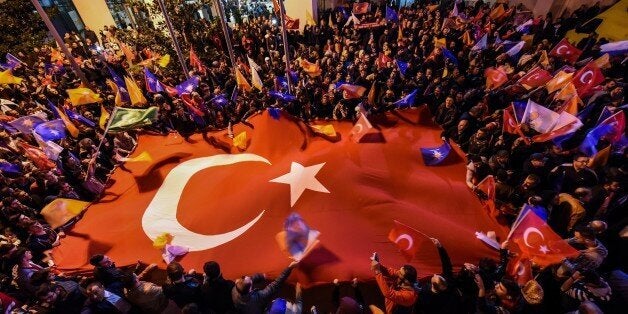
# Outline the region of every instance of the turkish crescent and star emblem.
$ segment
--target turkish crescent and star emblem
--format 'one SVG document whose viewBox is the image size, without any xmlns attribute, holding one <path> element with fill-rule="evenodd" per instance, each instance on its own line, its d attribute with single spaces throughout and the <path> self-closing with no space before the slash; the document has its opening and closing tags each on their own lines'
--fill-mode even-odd
<svg viewBox="0 0 628 314">
<path fill-rule="evenodd" d="M 201 170 L 214 167 L 232 165 L 244 162 L 258 162 L 273 165 L 267 159 L 258 155 L 246 153 L 247 154 L 231 155 L 223 154 L 192 159 L 181 163 L 171 170 L 149 204 L 142 218 L 142 227 L 146 235 L 153 241 L 162 234 L 167 233 L 173 236 L 172 245 L 177 245 L 189 248 L 192 251 L 204 251 L 225 244 L 237 238 L 243 234 L 262 218 L 266 210 L 261 210 L 258 215 L 242 226 L 234 230 L 219 234 L 204 234 L 193 232 L 182 225 L 177 218 L 177 208 L 185 186 L 192 176 Z M 306 189 L 324 193 L 330 193 L 316 177 L 317 173 L 321 170 L 325 163 L 318 164 L 306 167 L 293 161 L 289 172 L 273 179 L 268 182 L 288 184 L 290 188 L 290 207 L 294 206 Z"/>
<path fill-rule="evenodd" d="M 523 235 L 523 239 L 524 243 L 527 247 L 534 248 L 536 248 L 530 243 L 529 238 L 531 234 L 538 234 L 543 242 L 544 240 L 545 242 L 545 238 L 543 234 L 538 228 L 533 227 L 529 227 L 524 231 Z M 546 254 L 550 251 L 547 245 L 543 244 L 538 246 L 538 249 L 541 253 Z"/>
</svg>

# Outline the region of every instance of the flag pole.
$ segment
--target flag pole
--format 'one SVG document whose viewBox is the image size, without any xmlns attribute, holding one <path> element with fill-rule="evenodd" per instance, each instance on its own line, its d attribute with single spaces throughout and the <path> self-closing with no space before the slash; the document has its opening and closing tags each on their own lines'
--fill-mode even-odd
<svg viewBox="0 0 628 314">
<path fill-rule="evenodd" d="M 227 24 L 223 5 L 222 0 L 215 0 L 215 5 L 216 3 L 218 14 L 219 12 L 219 17 L 223 32 L 230 60 L 232 67 L 232 71 L 235 76 L 236 63 L 232 45 L 230 37 L 229 29 Z"/>
<path fill-rule="evenodd" d="M 291 70 L 290 63 L 290 59 L 288 43 L 287 34 L 285 23 L 285 15 L 286 17 L 284 2 L 283 0 L 279 0 L 280 16 L 283 43 L 284 47 L 285 62 L 286 66 L 285 70 L 286 72 L 286 78 L 288 86 L 288 93 L 291 94 L 293 89 L 292 86 Z"/>
<path fill-rule="evenodd" d="M 175 34 L 169 15 L 164 4 L 163 0 L 157 0 L 157 1 L 164 16 L 166 25 L 173 42 L 173 45 L 175 50 L 186 79 L 190 78 L 188 70 L 178 41 Z M 35 1 L 37 0 L 32 0 Z"/>
<path fill-rule="evenodd" d="M 89 86 L 89 82 L 78 64 L 72 55 L 70 51 L 59 34 L 49 18 L 49 17 L 41 5 L 38 0 L 31 0 L 41 18 L 45 24 L 51 34 L 63 52 L 69 60 L 72 68 L 75 73 L 79 78 L 84 86 Z"/>
</svg>

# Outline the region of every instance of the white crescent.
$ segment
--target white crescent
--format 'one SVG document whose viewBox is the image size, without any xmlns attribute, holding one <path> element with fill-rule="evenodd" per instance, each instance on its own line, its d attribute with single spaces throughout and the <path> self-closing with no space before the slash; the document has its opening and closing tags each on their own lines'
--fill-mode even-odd
<svg viewBox="0 0 628 314">
<path fill-rule="evenodd" d="M 531 233 L 536 233 L 540 235 L 543 240 L 545 240 L 544 237 L 543 233 L 538 229 L 534 227 L 528 227 L 524 232 L 523 236 L 524 244 L 527 246 L 532 248 L 532 247 L 528 242 L 528 238 Z"/>
<path fill-rule="evenodd" d="M 362 125 L 358 123 L 358 124 L 355 125 L 355 134 L 358 134 L 362 132 L 363 131 L 363 127 Z"/>
<path fill-rule="evenodd" d="M 564 45 L 562 45 L 560 46 L 556 49 L 557 54 L 563 54 L 561 51 L 561 49 L 566 48 L 568 47 Z M 570 54 L 570 53 L 569 49 L 566 53 L 563 53 L 566 54 Z"/>
<path fill-rule="evenodd" d="M 200 251 L 213 248 L 231 241 L 243 234 L 261 218 L 265 211 L 263 210 L 253 219 L 241 227 L 223 234 L 201 234 L 190 231 L 179 223 L 177 216 L 178 203 L 186 184 L 194 174 L 203 169 L 234 164 L 242 162 L 261 162 L 271 165 L 268 160 L 255 154 L 241 154 L 233 155 L 221 154 L 212 156 L 192 159 L 178 165 L 170 171 L 148 206 L 142 218 L 142 227 L 146 235 L 152 240 L 165 233 L 169 233 L 173 238 L 171 244 L 186 247 L 191 251 Z M 207 219 L 211 219 L 210 214 Z"/>
<path fill-rule="evenodd" d="M 580 82 L 584 84 L 589 84 L 591 81 L 594 74 L 593 75 L 593 71 L 590 70 L 582 74 L 582 76 L 580 78 Z M 591 77 L 590 79 L 586 80 L 587 77 Z"/>
<path fill-rule="evenodd" d="M 395 243 L 397 243 L 403 239 L 407 240 L 408 241 L 408 245 L 406 249 L 404 251 L 410 250 L 413 246 L 413 239 L 410 235 L 406 234 L 401 234 L 395 239 Z"/>
</svg>

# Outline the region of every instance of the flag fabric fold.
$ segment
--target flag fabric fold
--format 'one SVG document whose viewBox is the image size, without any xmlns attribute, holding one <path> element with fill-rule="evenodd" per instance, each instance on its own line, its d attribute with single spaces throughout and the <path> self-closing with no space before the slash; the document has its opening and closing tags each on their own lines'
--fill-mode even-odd
<svg viewBox="0 0 628 314">
<path fill-rule="evenodd" d="M 111 123 L 107 132 L 116 132 L 129 130 L 139 128 L 148 125 L 157 120 L 158 112 L 158 107 L 150 107 L 146 109 L 122 108 L 117 108 L 111 118 Z"/>
<path fill-rule="evenodd" d="M 47 121 L 40 124 L 35 127 L 34 131 L 45 141 L 50 141 L 63 139 L 67 136 L 66 131 L 65 125 L 61 119 L 54 119 L 56 120 Z"/>
<path fill-rule="evenodd" d="M 99 94 L 97 94 L 90 89 L 83 87 L 72 89 L 67 89 L 66 91 L 73 106 L 78 106 L 88 104 L 96 103 L 102 101 Z"/>
<path fill-rule="evenodd" d="M 573 64 L 577 61 L 582 53 L 582 51 L 578 49 L 574 46 L 565 38 L 564 38 L 550 51 L 549 55 L 557 57 L 567 61 Z"/>
<path fill-rule="evenodd" d="M 372 128 L 373 130 L 373 128 L 370 122 L 367 118 L 365 114 L 360 114 L 360 115 L 357 121 L 352 129 L 350 133 L 351 136 L 355 142 L 359 142 L 362 138 L 365 135 L 369 133 Z"/>
<path fill-rule="evenodd" d="M 276 239 L 281 251 L 287 254 L 291 258 L 296 261 L 299 261 L 306 257 L 315 247 L 319 242 L 318 238 L 320 234 L 318 230 L 311 229 L 299 214 L 292 212 L 286 219 L 284 223 L 283 230 L 276 235 Z"/>
</svg>

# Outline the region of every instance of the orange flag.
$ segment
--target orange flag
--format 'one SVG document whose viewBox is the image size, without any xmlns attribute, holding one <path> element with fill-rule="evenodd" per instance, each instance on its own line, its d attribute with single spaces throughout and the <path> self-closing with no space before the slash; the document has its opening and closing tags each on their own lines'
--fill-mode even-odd
<svg viewBox="0 0 628 314">
<path fill-rule="evenodd" d="M 237 87 L 248 92 L 250 92 L 252 88 L 251 86 L 246 79 L 238 69 L 236 67 L 235 71 Z"/>
<path fill-rule="evenodd" d="M 77 138 L 79 134 L 79 130 L 78 129 L 69 118 L 66 114 L 64 110 L 54 107 L 54 108 L 57 112 L 58 115 L 63 122 L 66 128 L 72 137 Z"/>
<path fill-rule="evenodd" d="M 554 99 L 563 100 L 567 100 L 573 98 L 573 97 L 578 95 L 578 94 L 575 87 L 573 83 L 570 82 L 564 86 L 554 97 Z"/>
<path fill-rule="evenodd" d="M 559 113 L 563 111 L 575 116 L 577 115 L 579 111 L 579 107 L 582 106 L 583 102 L 577 94 L 575 94 L 575 95 L 567 100 L 563 105 Z"/>
<path fill-rule="evenodd" d="M 546 89 L 547 89 L 549 93 L 551 93 L 562 88 L 569 83 L 570 83 L 573 77 L 573 73 L 567 73 L 563 71 L 561 71 L 553 77 L 546 85 Z"/>
</svg>

